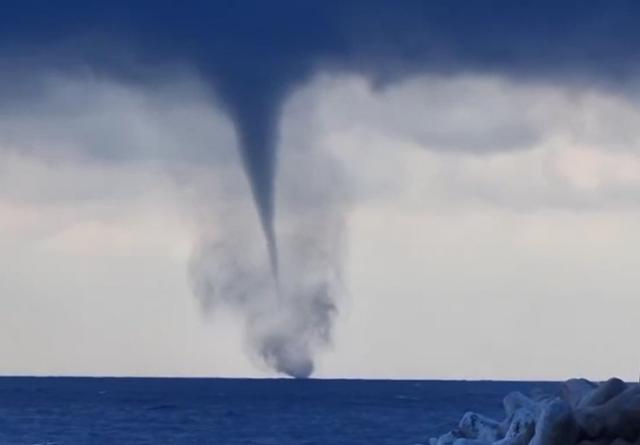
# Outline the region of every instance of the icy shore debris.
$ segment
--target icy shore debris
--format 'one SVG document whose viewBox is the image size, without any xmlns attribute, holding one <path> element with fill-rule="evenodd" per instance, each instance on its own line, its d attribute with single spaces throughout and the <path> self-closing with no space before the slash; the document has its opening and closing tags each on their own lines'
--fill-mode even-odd
<svg viewBox="0 0 640 445">
<path fill-rule="evenodd" d="M 585 379 L 571 379 L 564 383 L 559 394 L 546 394 L 534 390 L 529 397 L 519 392 L 513 392 L 504 397 L 505 420 L 499 421 L 471 412 L 465 414 L 455 429 L 437 438 L 430 439 L 430 445 L 640 445 L 640 384 L 628 384 L 617 378 L 613 378 L 598 385 Z"/>
</svg>

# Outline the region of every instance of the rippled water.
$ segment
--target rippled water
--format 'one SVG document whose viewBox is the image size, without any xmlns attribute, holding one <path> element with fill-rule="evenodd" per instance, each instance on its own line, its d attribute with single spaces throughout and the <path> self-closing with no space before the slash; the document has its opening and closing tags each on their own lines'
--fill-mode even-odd
<svg viewBox="0 0 640 445">
<path fill-rule="evenodd" d="M 176 379 L 93 378 L 0 378 L 0 444 L 275 444 L 279 445 L 300 444 L 425 444 L 429 437 L 450 430 L 465 411 L 472 410 L 499 417 L 502 413 L 501 400 L 506 393 L 513 390 L 529 391 L 534 386 L 553 389 L 554 384 L 535 384 L 520 382 L 449 382 L 425 381 L 322 380 Z"/>
</svg>

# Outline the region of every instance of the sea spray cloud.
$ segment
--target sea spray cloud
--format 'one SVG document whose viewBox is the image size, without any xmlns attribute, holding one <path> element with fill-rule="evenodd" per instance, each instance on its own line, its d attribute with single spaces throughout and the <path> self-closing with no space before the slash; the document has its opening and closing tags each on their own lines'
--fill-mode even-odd
<svg viewBox="0 0 640 445">
<path fill-rule="evenodd" d="M 289 230 L 276 211 L 285 212 L 286 188 L 278 179 L 279 135 L 284 101 L 317 70 L 356 71 L 375 81 L 383 88 L 407 76 L 422 73 L 487 72 L 534 82 L 569 83 L 624 89 L 632 80 L 638 63 L 629 56 L 629 43 L 637 39 L 639 32 L 632 19 L 639 8 L 635 2 L 621 2 L 609 8 L 606 2 L 524 2 L 494 1 L 469 6 L 468 2 L 406 2 L 400 7 L 392 1 L 303 5 L 298 2 L 246 2 L 220 5 L 213 2 L 195 2 L 183 7 L 170 2 L 138 2 L 97 7 L 86 2 L 69 1 L 46 10 L 27 1 L 7 3 L 0 19 L 0 52 L 5 69 L 0 93 L 5 103 L 22 104 L 31 85 L 22 74 L 82 68 L 99 77 L 115 78 L 124 83 L 151 86 L 166 79 L 176 65 L 191 67 L 206 84 L 212 99 L 222 104 L 234 125 L 239 149 L 266 242 L 241 232 L 233 242 L 231 222 L 240 220 L 226 214 L 214 237 L 205 230 L 194 260 L 195 288 L 203 301 L 211 301 L 209 286 L 218 286 L 243 312 L 257 351 L 278 370 L 300 376 L 309 375 L 315 345 L 327 342 L 326 328 L 335 311 L 331 278 L 339 268 L 335 253 L 341 218 L 311 199 L 306 205 L 323 211 L 320 217 L 295 205 L 291 213 L 301 220 Z M 241 292 L 222 285 L 245 279 Z M 324 252 L 317 263 L 307 249 Z M 111 146 L 99 150 L 98 157 L 110 154 Z M 523 134 L 518 130 L 506 136 L 519 140 Z M 312 165 L 313 157 L 305 157 L 301 162 Z M 303 190 L 310 186 L 304 180 L 297 186 Z M 276 193 L 278 183 L 284 192 Z"/>
</svg>

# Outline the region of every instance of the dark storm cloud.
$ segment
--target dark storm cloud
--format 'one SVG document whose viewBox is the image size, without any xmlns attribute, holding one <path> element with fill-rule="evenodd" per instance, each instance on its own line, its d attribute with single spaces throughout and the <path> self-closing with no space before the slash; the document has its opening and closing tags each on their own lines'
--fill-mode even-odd
<svg viewBox="0 0 640 445">
<path fill-rule="evenodd" d="M 276 167 L 277 125 L 280 107 L 288 92 L 318 68 L 359 71 L 382 83 L 413 73 L 467 71 L 497 72 L 525 78 L 566 80 L 617 86 L 635 78 L 640 35 L 636 20 L 640 15 L 640 4 L 632 1 L 528 1 L 371 1 L 331 2 L 281 1 L 178 1 L 96 2 L 77 1 L 48 2 L 38 1 L 4 2 L 0 23 L 0 50 L 3 68 L 64 70 L 79 66 L 132 81 L 147 82 L 161 78 L 172 64 L 183 63 L 195 66 L 209 83 L 235 122 L 242 147 L 243 158 L 263 220 L 267 226 L 273 212 L 273 179 Z M 21 88 L 16 78 L 1 83 L 2 97 L 31 94 L 29 86 Z"/>
<path fill-rule="evenodd" d="M 17 69 L 67 69 L 76 65 L 131 81 L 146 82 L 163 77 L 166 67 L 179 62 L 194 65 L 209 83 L 237 125 L 243 158 L 268 238 L 272 238 L 273 195 L 279 109 L 288 92 L 319 68 L 360 71 L 383 83 L 415 72 L 494 71 L 521 77 L 564 79 L 614 85 L 628 81 L 636 74 L 639 31 L 636 25 L 640 5 L 632 1 L 515 2 L 511 1 L 354 1 L 350 2 L 260 1 L 179 1 L 97 2 L 79 1 L 46 2 L 40 1 L 4 2 L 0 23 L 0 47 L 4 65 Z M 29 94 L 29 87 L 17 88 L 20 82 L 15 78 L 0 85 L 4 97 Z"/>
</svg>

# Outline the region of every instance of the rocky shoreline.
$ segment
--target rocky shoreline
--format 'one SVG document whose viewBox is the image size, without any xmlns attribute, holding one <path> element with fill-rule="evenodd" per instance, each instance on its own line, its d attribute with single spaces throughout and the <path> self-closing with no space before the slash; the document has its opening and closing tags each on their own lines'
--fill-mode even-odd
<svg viewBox="0 0 640 445">
<path fill-rule="evenodd" d="M 535 390 L 528 396 L 518 392 L 512 392 L 504 398 L 505 419 L 501 421 L 495 420 L 476 413 L 466 413 L 460 421 L 457 428 L 439 437 L 430 439 L 430 445 L 636 445 L 640 445 L 640 384 L 628 384 L 617 378 L 613 378 L 599 384 L 583 379 L 572 379 L 565 382 L 559 394 L 546 394 Z"/>
</svg>

